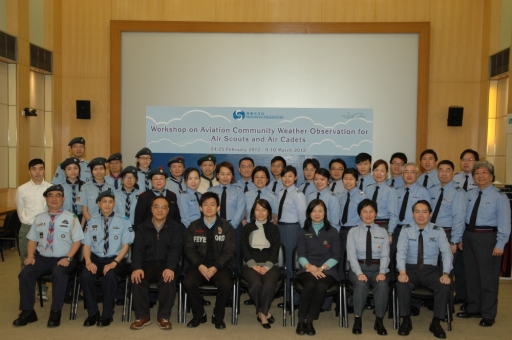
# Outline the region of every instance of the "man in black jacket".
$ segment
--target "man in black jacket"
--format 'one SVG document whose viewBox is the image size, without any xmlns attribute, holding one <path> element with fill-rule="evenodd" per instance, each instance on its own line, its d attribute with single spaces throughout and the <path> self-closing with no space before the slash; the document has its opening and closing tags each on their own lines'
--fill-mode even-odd
<svg viewBox="0 0 512 340">
<path fill-rule="evenodd" d="M 232 274 L 236 267 L 235 258 L 235 232 L 229 223 L 217 216 L 219 209 L 219 198 L 217 194 L 210 192 L 205 192 L 200 199 L 200 209 L 203 216 L 189 224 L 184 254 L 190 265 L 183 282 L 184 288 L 189 298 L 194 318 L 186 326 L 191 327 L 196 327 L 207 321 L 199 286 L 208 281 L 218 288 L 212 322 L 218 330 L 226 327 L 224 322 L 225 306 L 229 299 L 233 283 Z"/>
<path fill-rule="evenodd" d="M 179 274 L 179 263 L 183 247 L 183 238 L 184 226 L 167 218 L 169 211 L 168 201 L 160 196 L 153 199 L 151 205 L 152 218 L 140 224 L 135 235 L 132 254 L 132 267 L 133 271 L 131 277 L 132 284 L 133 304 L 136 317 L 136 321 L 131 324 L 130 329 L 140 329 L 151 323 L 148 291 L 150 283 L 156 282 L 158 289 L 158 303 L 157 322 L 161 329 L 167 330 L 173 327 L 169 320 L 176 295 L 176 278 Z"/>
</svg>

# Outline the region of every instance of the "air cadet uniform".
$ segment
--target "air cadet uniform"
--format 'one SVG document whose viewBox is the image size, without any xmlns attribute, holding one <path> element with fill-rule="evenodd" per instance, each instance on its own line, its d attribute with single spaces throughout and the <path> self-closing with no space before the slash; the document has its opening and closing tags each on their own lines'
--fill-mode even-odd
<svg viewBox="0 0 512 340">
<path fill-rule="evenodd" d="M 61 210 L 56 213 L 51 213 L 47 211 L 36 216 L 26 238 L 37 243 L 35 258 L 35 263 L 24 267 L 19 275 L 20 304 L 19 309 L 23 311 L 33 311 L 35 300 L 34 290 L 37 278 L 45 274 L 51 274 L 51 279 L 53 291 L 50 320 L 47 325 L 52 328 L 60 325 L 60 316 L 65 297 L 69 274 L 75 269 L 76 262 L 73 258 L 74 254 L 69 253 L 74 243 L 82 240 L 84 236 L 81 226 L 76 216 L 70 212 Z M 64 190 L 60 184 L 49 187 L 43 194 L 45 198 L 49 192 L 59 192 L 63 194 Z M 69 266 L 58 266 L 57 263 L 64 258 L 69 261 Z M 34 311 L 35 319 L 28 320 L 28 322 L 38 321 Z M 17 324 L 17 319 L 14 324 L 20 326 L 25 324 Z"/>
<path fill-rule="evenodd" d="M 99 209 L 97 204 L 96 199 L 100 193 L 109 189 L 115 191 L 114 186 L 109 184 L 105 181 L 101 184 L 97 184 L 96 180 L 92 179 L 91 181 L 83 185 L 81 189 L 78 198 L 79 205 L 86 206 L 91 217 L 99 213 Z M 89 165 L 91 172 L 94 167 L 98 165 L 105 166 L 107 159 L 100 157 L 92 159 Z"/>
<path fill-rule="evenodd" d="M 63 207 L 64 209 L 73 213 L 78 217 L 79 221 L 81 221 L 82 211 L 82 207 L 79 203 L 78 197 L 80 191 L 82 187 L 85 183 L 79 179 L 76 180 L 75 183 L 71 183 L 66 177 L 65 181 L 62 185 L 64 189 L 64 197 L 65 199 Z M 80 162 L 78 158 L 72 157 L 65 160 L 60 164 L 60 167 L 63 171 L 69 165 L 74 164 L 80 166 Z"/>
<path fill-rule="evenodd" d="M 333 228 L 334 227 L 339 233 L 340 227 L 340 206 L 338 197 L 334 193 L 330 191 L 329 186 L 320 191 L 316 190 L 309 194 L 306 198 L 306 205 L 309 205 L 310 202 L 315 199 L 319 199 L 323 201 L 327 208 L 327 219 Z"/>
<path fill-rule="evenodd" d="M 115 190 L 119 190 L 121 188 L 122 184 L 121 174 L 117 175 L 119 176 L 114 176 L 111 172 L 109 175 L 105 177 L 105 181 L 113 186 L 114 186 Z M 122 154 L 120 153 L 114 153 L 107 159 L 107 163 L 109 163 L 112 161 L 121 161 L 122 163 Z"/>
<path fill-rule="evenodd" d="M 342 179 L 340 179 L 336 181 L 332 181 L 329 185 L 329 190 L 334 193 L 339 197 L 340 197 L 346 194 L 347 191 L 344 186 L 343 183 Z"/>
<path fill-rule="evenodd" d="M 247 181 L 246 181 L 242 178 L 239 179 L 239 180 L 235 182 L 235 185 L 240 187 L 242 189 L 243 193 L 245 193 L 256 188 L 255 184 L 253 183 L 252 179 L 250 179 Z"/>
<path fill-rule="evenodd" d="M 114 192 L 115 199 L 116 205 L 114 210 L 116 214 L 122 215 L 129 218 L 130 222 L 132 226 L 134 225 L 135 211 L 139 195 L 142 194 L 140 190 L 134 187 L 131 192 L 126 191 L 123 185 L 120 189 Z M 137 179 L 138 172 L 136 168 L 132 166 L 127 166 L 120 174 L 121 179 L 125 174 L 131 174 Z"/>
<path fill-rule="evenodd" d="M 430 190 L 433 186 L 438 185 L 440 182 L 438 176 L 437 169 L 433 169 L 429 174 L 425 173 L 421 174 L 418 178 L 416 182 L 418 184 Z M 427 183 L 425 187 L 424 183 L 425 185 L 425 179 L 427 179 Z"/>
<path fill-rule="evenodd" d="M 299 186 L 299 190 L 302 191 L 306 198 L 309 197 L 309 196 L 311 193 L 316 191 L 316 188 L 313 180 L 309 181 L 306 181 Z"/>
<path fill-rule="evenodd" d="M 277 216 L 278 210 L 278 195 L 269 190 L 268 187 L 263 187 L 262 189 L 258 189 L 256 188 L 245 193 L 245 205 L 246 203 L 245 212 L 245 218 L 247 223 L 251 223 L 251 211 L 256 200 L 259 195 L 259 199 L 264 199 L 268 201 L 272 210 L 272 214 Z"/>
<path fill-rule="evenodd" d="M 467 174 L 464 171 L 460 171 L 454 175 L 453 181 L 455 184 L 455 186 L 460 188 L 466 191 L 466 192 L 474 188 L 477 188 L 477 185 L 475 183 L 471 172 Z"/>
<path fill-rule="evenodd" d="M 80 180 L 86 183 L 92 181 L 92 174 L 87 161 L 81 158 L 80 163 Z M 52 180 L 52 184 L 61 184 L 65 182 L 66 177 L 64 172 L 61 166 L 59 165 L 56 170 L 55 174 Z M 73 144 L 83 144 L 85 147 L 85 140 L 81 137 L 74 137 L 68 144 L 69 147 L 72 147 Z"/>
<path fill-rule="evenodd" d="M 360 190 L 358 184 L 356 187 L 349 191 L 344 195 L 339 197 L 340 207 L 340 224 L 341 256 L 341 261 L 344 261 L 345 257 L 345 253 L 347 244 L 347 237 L 348 233 L 352 227 L 359 225 L 361 223 L 361 219 L 357 211 L 357 207 L 360 202 L 367 197 L 364 192 Z M 344 273 L 342 268 L 340 268 L 340 276 L 344 279 Z"/>
<path fill-rule="evenodd" d="M 167 178 L 166 184 L 165 188 L 173 192 L 178 196 L 181 192 L 185 191 L 187 188 L 183 174 L 180 180 L 177 180 L 177 179 L 173 177 L 171 172 L 168 173 L 170 173 L 169 178 Z M 175 163 L 179 163 L 183 164 L 183 167 L 185 167 L 185 162 L 184 158 L 180 156 L 177 156 L 172 158 L 168 161 L 167 165 L 170 171 L 171 164 Z"/>
<path fill-rule="evenodd" d="M 151 189 L 152 187 L 151 181 L 147 176 L 151 169 L 146 170 L 148 171 L 141 170 L 143 169 L 138 168 L 138 182 L 137 182 L 139 189 L 143 192 Z M 145 147 L 140 150 L 137 153 L 135 157 L 138 158 L 141 156 L 145 155 L 152 156 L 152 153 L 150 149 L 146 147 Z"/>
<path fill-rule="evenodd" d="M 378 211 L 374 222 L 387 230 L 391 229 L 394 230 L 398 222 L 397 200 L 398 200 L 396 189 L 391 187 L 385 183 L 378 185 L 375 183 L 367 186 L 366 197 L 375 201 L 377 204 Z"/>
<path fill-rule="evenodd" d="M 88 317 L 85 321 L 84 326 L 94 326 L 97 321 L 98 326 L 108 326 L 112 320 L 114 312 L 116 289 L 119 278 L 124 273 L 124 264 L 120 261 L 116 260 L 124 245 L 133 243 L 134 235 L 132 225 L 127 217 L 112 212 L 107 218 L 102 214 L 94 216 L 90 218 L 84 231 L 84 238 L 81 243 L 89 249 L 90 261 L 97 266 L 96 273 L 93 273 L 85 267 L 82 272 L 80 279 L 84 294 L 84 300 L 87 307 Z M 95 282 L 97 278 L 104 276 L 102 281 L 103 301 L 103 311 L 100 318 L 98 307 L 96 288 Z M 102 198 L 109 197 L 115 200 L 114 193 L 108 190 L 97 195 L 96 203 L 100 202 Z M 115 262 L 116 266 L 103 275 L 104 267 Z M 85 259 L 87 267 L 87 257 Z"/>
<path fill-rule="evenodd" d="M 284 189 L 284 185 L 282 183 L 282 179 L 280 178 L 277 180 L 273 179 L 269 181 L 268 185 L 267 183 L 267 188 L 271 191 L 277 194 L 278 194 Z"/>
<path fill-rule="evenodd" d="M 405 187 L 405 184 L 402 176 L 399 176 L 395 178 L 389 178 L 386 182 L 386 184 L 393 188 L 394 188 L 397 190 L 401 188 Z"/>
<path fill-rule="evenodd" d="M 391 226 L 388 229 L 388 234 L 392 234 L 393 238 L 393 243 L 395 245 L 403 225 L 411 224 L 415 222 L 412 216 L 412 207 L 417 201 L 421 200 L 425 200 L 430 203 L 430 194 L 428 190 L 417 182 L 408 187 L 404 186 L 403 188 L 397 190 L 398 201 L 397 202 L 398 220 L 396 228 L 392 229 Z M 403 200 L 407 197 L 406 203 Z"/>
<path fill-rule="evenodd" d="M 214 174 L 213 173 L 213 178 L 208 178 L 201 173 L 200 179 L 200 183 L 197 189 L 197 190 L 200 194 L 207 192 L 210 187 L 218 185 L 219 183 Z M 206 161 L 212 161 L 215 166 L 216 162 L 216 157 L 213 155 L 206 155 L 198 159 L 197 164 L 200 167 L 203 162 Z"/>
<path fill-rule="evenodd" d="M 375 184 L 375 180 L 371 174 L 372 173 L 368 173 L 364 179 L 360 174 L 359 179 L 358 185 L 359 190 L 360 190 L 366 193 L 367 187 L 370 185 Z"/>
<path fill-rule="evenodd" d="M 192 221 L 199 219 L 201 216 L 200 208 L 199 210 L 200 205 L 199 201 L 202 195 L 201 193 L 192 191 L 192 189 L 188 188 L 186 190 L 178 194 L 177 203 L 180 211 L 181 221 L 185 227 L 188 227 Z"/>
</svg>

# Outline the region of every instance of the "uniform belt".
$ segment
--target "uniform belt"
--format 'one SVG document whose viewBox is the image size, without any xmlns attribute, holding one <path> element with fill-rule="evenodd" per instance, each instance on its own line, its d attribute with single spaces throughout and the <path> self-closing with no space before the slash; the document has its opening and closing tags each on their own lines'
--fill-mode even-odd
<svg viewBox="0 0 512 340">
<path fill-rule="evenodd" d="M 372 264 L 380 264 L 380 259 L 374 260 L 376 259 L 372 259 Z M 366 262 L 365 260 L 359 259 L 358 258 L 358 262 L 361 264 L 365 264 Z"/>
<path fill-rule="evenodd" d="M 475 226 L 475 228 L 470 228 L 468 224 L 466 224 L 466 230 L 470 232 L 479 233 L 488 233 L 497 232 L 497 227 L 493 226 Z"/>
<path fill-rule="evenodd" d="M 291 222 L 293 223 L 285 222 L 278 222 L 278 225 L 290 225 L 297 224 L 300 222 Z"/>
<path fill-rule="evenodd" d="M 397 226 L 397 228 L 401 228 L 405 225 L 403 224 L 397 224 L 396 228 Z"/>
<path fill-rule="evenodd" d="M 445 233 L 451 233 L 452 229 L 451 227 L 441 227 L 444 229 Z"/>
<path fill-rule="evenodd" d="M 388 225 L 389 223 L 389 219 L 375 219 L 374 222 L 375 224 L 380 225 Z"/>
<path fill-rule="evenodd" d="M 341 225 L 340 230 L 349 230 L 354 227 L 352 226 L 342 226 Z"/>
</svg>

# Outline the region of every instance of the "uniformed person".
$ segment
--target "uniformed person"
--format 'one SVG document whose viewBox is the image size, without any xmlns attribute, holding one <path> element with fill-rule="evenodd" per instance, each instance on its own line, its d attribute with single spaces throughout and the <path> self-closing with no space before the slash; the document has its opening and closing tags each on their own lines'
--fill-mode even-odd
<svg viewBox="0 0 512 340">
<path fill-rule="evenodd" d="M 330 191 L 329 186 L 330 178 L 330 174 L 328 170 L 324 168 L 320 168 L 315 171 L 314 177 L 314 186 L 315 190 L 309 194 L 306 198 L 306 203 L 308 204 L 315 199 L 319 199 L 323 201 L 327 207 L 327 215 L 326 217 L 333 228 L 334 227 L 339 233 L 340 227 L 340 208 L 339 201 L 338 197 L 334 193 Z"/>
<path fill-rule="evenodd" d="M 284 167 L 286 167 L 286 161 L 283 157 L 279 156 L 276 156 L 272 158 L 271 163 L 271 171 L 272 177 L 268 185 L 269 190 L 270 190 L 274 193 L 279 194 L 281 190 L 283 190 L 284 187 L 282 182 L 281 173 Z"/>
<path fill-rule="evenodd" d="M 346 190 L 343 184 L 342 178 L 344 171 L 347 167 L 345 161 L 340 158 L 335 158 L 330 161 L 329 165 L 329 169 L 331 176 L 332 181 L 329 185 L 330 191 L 334 193 L 339 197 L 340 197 L 346 194 Z"/>
<path fill-rule="evenodd" d="M 466 228 L 463 236 L 464 264 L 466 269 L 467 287 L 467 310 L 456 315 L 463 318 L 481 317 L 480 326 L 489 327 L 494 324 L 497 312 L 499 280 L 501 261 L 505 246 L 509 239 L 511 230 L 511 217 L 510 204 L 507 196 L 492 185 L 494 178 L 494 166 L 488 162 L 477 162 L 472 170 L 473 177 L 478 188 L 468 191 L 468 205 L 465 220 Z"/>
<path fill-rule="evenodd" d="M 180 211 L 181 221 L 184 225 L 187 229 L 191 222 L 200 218 L 201 214 L 199 207 L 199 202 L 202 195 L 201 193 L 197 192 L 201 179 L 200 178 L 200 173 L 198 169 L 191 167 L 186 170 L 183 176 L 185 181 L 186 186 L 186 190 L 182 192 L 178 195 L 178 199 L 177 203 Z"/>
<path fill-rule="evenodd" d="M 272 219 L 274 224 L 277 224 L 278 200 L 278 195 L 269 190 L 267 186 L 269 179 L 270 175 L 268 170 L 266 166 L 256 166 L 252 173 L 252 181 L 255 186 L 255 188 L 245 193 L 245 201 L 246 203 L 244 220 L 242 221 L 243 225 L 251 222 L 251 218 L 250 213 L 254 204 L 257 199 L 265 199 L 270 205 L 272 209 Z"/>
<path fill-rule="evenodd" d="M 201 170 L 201 181 L 197 191 L 202 194 L 206 192 L 209 188 L 213 186 L 218 185 L 218 181 L 214 175 L 216 161 L 216 157 L 210 154 L 202 157 L 198 159 L 197 164 Z"/>
<path fill-rule="evenodd" d="M 425 286 L 434 291 L 434 316 L 430 325 L 429 330 L 438 338 L 446 338 L 446 334 L 440 324 L 446 315 L 446 307 L 451 289 L 449 273 L 452 269 L 453 256 L 443 228 L 429 222 L 432 212 L 430 204 L 427 200 L 419 200 L 412 207 L 414 222 L 403 228 L 398 240 L 397 265 L 399 272 L 398 281 L 396 285 L 400 315 L 403 320 L 398 331 L 398 335 L 407 336 L 413 328 L 410 316 L 411 300 L 411 293 L 417 286 Z M 440 251 L 442 256 L 442 268 L 437 267 Z"/>
<path fill-rule="evenodd" d="M 403 167 L 407 162 L 407 157 L 404 153 L 400 152 L 396 152 L 391 156 L 390 161 L 391 171 L 391 177 L 387 180 L 386 184 L 393 188 L 397 189 L 401 188 L 405 186 L 402 175 L 403 171 Z"/>
<path fill-rule="evenodd" d="M 418 177 L 417 182 L 420 185 L 428 189 L 432 188 L 435 185 L 439 184 L 439 180 L 437 174 L 436 166 L 438 159 L 438 157 L 435 151 L 431 149 L 426 149 L 421 153 L 420 158 L 420 163 L 423 168 L 425 172 Z"/>
<path fill-rule="evenodd" d="M 53 292 L 51 310 L 47 326 L 54 327 L 60 326 L 61 312 L 65 297 L 69 274 L 74 270 L 76 263 L 73 258 L 79 248 L 84 235 L 76 215 L 62 209 L 64 201 L 64 188 L 60 185 L 55 185 L 48 188 L 43 194 L 46 200 L 48 210 L 36 216 L 28 234 L 27 257 L 24 262 L 25 267 L 21 271 L 19 275 L 20 307 L 21 312 L 18 318 L 12 324 L 16 326 L 22 326 L 38 320 L 34 309 L 35 297 L 34 292 L 37 278 L 46 274 L 51 274 L 52 288 Z"/>
<path fill-rule="evenodd" d="M 170 171 L 170 175 L 166 182 L 166 189 L 167 189 L 173 192 L 178 196 L 178 194 L 186 190 L 186 186 L 185 181 L 183 176 L 185 169 L 185 160 L 182 156 L 177 156 L 172 158 L 168 161 L 167 165 Z"/>
<path fill-rule="evenodd" d="M 379 335 L 387 335 L 387 331 L 383 324 L 383 318 L 385 314 L 388 302 L 388 291 L 389 277 L 386 275 L 389 271 L 388 267 L 390 259 L 389 254 L 390 248 L 386 230 L 374 222 L 378 212 L 378 206 L 376 202 L 369 199 L 365 199 L 358 204 L 357 210 L 362 222 L 358 225 L 350 230 L 347 237 L 347 258 L 350 265 L 349 279 L 354 287 L 354 292 L 353 297 L 355 321 L 352 331 L 353 334 L 362 334 L 362 321 L 361 317 L 365 308 L 365 304 L 369 291 L 370 285 L 373 289 L 375 304 L 375 311 L 376 319 L 374 324 L 374 328 Z"/>
<path fill-rule="evenodd" d="M 93 158 L 89 164 L 93 178 L 92 180 L 82 186 L 78 198 L 79 203 L 82 207 L 82 213 L 85 221 L 89 220 L 93 216 L 99 214 L 99 211 L 96 199 L 100 193 L 108 189 L 114 190 L 113 186 L 105 182 L 106 160 L 104 157 Z"/>
<path fill-rule="evenodd" d="M 80 175 L 80 162 L 78 158 L 72 157 L 63 161 L 60 165 L 61 169 L 63 169 L 65 176 L 65 181 L 62 185 L 64 189 L 64 195 L 65 199 L 63 209 L 74 213 L 78 218 L 80 222 L 82 219 L 82 207 L 79 203 L 78 197 L 82 187 L 85 183 L 79 179 Z"/>
<path fill-rule="evenodd" d="M 152 153 L 150 149 L 145 147 L 138 151 L 135 157 L 136 159 L 136 166 L 138 170 L 138 185 L 139 189 L 143 192 L 151 189 L 152 188 L 151 184 L 151 180 L 147 176 L 150 170 L 150 166 L 152 161 Z"/>
<path fill-rule="evenodd" d="M 359 173 L 359 184 L 358 186 L 360 190 L 366 193 L 366 189 L 368 185 L 376 183 L 374 179 L 371 175 L 372 161 L 372 156 L 367 153 L 359 153 L 355 159 L 357 169 Z"/>
<path fill-rule="evenodd" d="M 461 153 L 460 160 L 461 172 L 456 173 L 453 180 L 456 186 L 462 189 L 467 192 L 469 190 L 477 187 L 473 178 L 472 174 L 472 170 L 475 163 L 479 161 L 479 155 L 477 151 L 470 149 L 466 149 Z"/>
<path fill-rule="evenodd" d="M 202 218 L 192 222 L 188 228 L 184 254 L 185 258 L 190 264 L 183 281 L 183 285 L 189 299 L 193 315 L 193 319 L 186 326 L 193 328 L 207 322 L 207 318 L 203 304 L 203 300 L 198 287 L 206 282 L 210 282 L 217 287 L 216 302 L 211 320 L 217 329 L 225 329 L 224 317 L 225 313 L 225 306 L 230 297 L 233 284 L 232 274 L 236 267 L 235 258 L 235 233 L 230 223 L 217 216 L 220 209 L 220 200 L 215 192 L 205 192 L 200 199 Z"/>
<path fill-rule="evenodd" d="M 137 230 L 133 244 L 131 286 L 133 297 L 133 304 L 136 320 L 131 324 L 130 328 L 135 330 L 140 329 L 151 323 L 150 314 L 150 304 L 148 295 L 149 285 L 156 282 L 158 290 L 158 300 L 157 323 L 161 329 L 168 330 L 172 328 L 170 317 L 176 294 L 176 283 L 180 268 L 179 264 L 183 248 L 183 236 L 184 228 L 180 223 L 168 218 L 169 208 L 167 200 L 160 196 L 152 198 L 151 206 L 152 218 L 143 222 Z"/>
<path fill-rule="evenodd" d="M 137 204 L 138 198 L 141 192 L 138 188 L 137 180 L 138 172 L 134 166 L 129 166 L 124 168 L 120 174 L 122 185 L 120 189 L 115 191 L 114 193 L 116 205 L 115 206 L 115 213 L 127 217 L 129 220 L 131 225 L 134 226 L 135 216 L 135 209 Z"/>
<path fill-rule="evenodd" d="M 248 157 L 244 157 L 239 160 L 239 166 L 238 171 L 241 177 L 240 179 L 236 181 L 235 185 L 239 186 L 243 190 L 244 194 L 249 191 L 254 189 L 255 186 L 252 180 L 252 174 L 254 167 L 254 162 L 252 158 Z"/>
<path fill-rule="evenodd" d="M 122 185 L 121 175 L 120 174 L 123 169 L 122 158 L 122 154 L 118 152 L 109 156 L 107 162 L 109 165 L 109 175 L 105 177 L 105 181 L 109 184 L 114 186 L 115 190 L 119 190 Z"/>
<path fill-rule="evenodd" d="M 69 149 L 69 153 L 72 157 L 80 159 L 80 180 L 87 183 L 92 180 L 91 170 L 90 169 L 87 161 L 83 158 L 85 151 L 85 139 L 81 137 L 74 137 L 68 144 Z M 55 174 L 52 180 L 52 184 L 61 184 L 65 182 L 65 177 L 64 173 L 62 169 L 59 164 L 56 170 Z"/>
<path fill-rule="evenodd" d="M 298 188 L 302 191 L 307 199 L 311 193 L 315 191 L 314 179 L 316 170 L 320 168 L 320 165 L 318 160 L 314 158 L 306 158 L 303 163 L 303 170 L 304 182 Z"/>
<path fill-rule="evenodd" d="M 84 294 L 84 300 L 88 315 L 83 325 L 87 327 L 96 325 L 102 327 L 109 326 L 113 319 L 116 291 L 119 279 L 124 272 L 124 258 L 128 255 L 129 245 L 133 243 L 134 235 L 132 226 L 128 218 L 123 215 L 119 215 L 114 212 L 115 198 L 113 191 L 107 190 L 99 194 L 96 200 L 101 213 L 92 217 L 88 221 L 84 233 L 83 246 L 83 254 L 85 266 L 80 277 L 80 280 Z M 101 316 L 98 307 L 96 284 L 96 279 L 102 276 L 103 308 Z"/>
</svg>

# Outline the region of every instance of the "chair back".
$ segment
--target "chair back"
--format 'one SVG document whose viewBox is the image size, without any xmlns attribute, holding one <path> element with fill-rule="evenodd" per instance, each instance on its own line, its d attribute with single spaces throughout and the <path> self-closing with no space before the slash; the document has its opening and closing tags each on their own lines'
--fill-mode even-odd
<svg viewBox="0 0 512 340">
<path fill-rule="evenodd" d="M 295 247 L 293 252 L 292 265 L 292 270 L 295 272 L 299 271 L 301 267 L 298 261 L 298 249 L 299 248 Z"/>
<path fill-rule="evenodd" d="M 350 263 L 348 259 L 348 256 L 344 256 L 344 272 L 347 273 L 349 272 L 351 268 Z"/>
<path fill-rule="evenodd" d="M 129 244 L 129 248 L 126 258 L 124 260 L 125 264 L 130 265 L 132 262 L 132 257 L 131 259 L 132 253 L 132 248 L 133 244 Z"/>
<path fill-rule="evenodd" d="M 284 247 L 281 243 L 280 246 L 278 257 L 278 265 L 281 269 L 285 269 L 285 262 L 286 264 L 285 257 L 285 252 Z"/>
<path fill-rule="evenodd" d="M 4 228 L 6 233 L 9 233 L 18 234 L 21 227 L 21 222 L 20 222 L 18 214 L 16 210 L 14 210 L 9 212 L 6 216 L 4 223 Z"/>
</svg>

